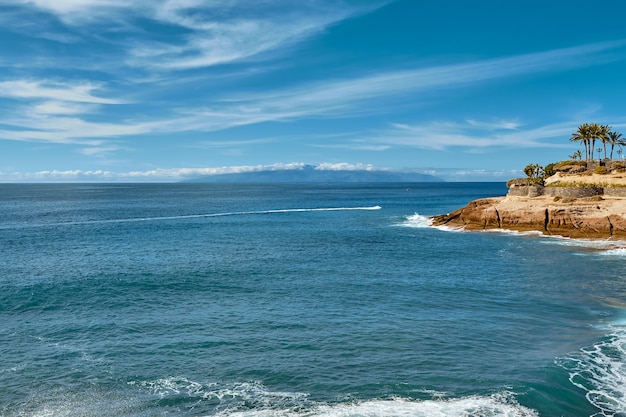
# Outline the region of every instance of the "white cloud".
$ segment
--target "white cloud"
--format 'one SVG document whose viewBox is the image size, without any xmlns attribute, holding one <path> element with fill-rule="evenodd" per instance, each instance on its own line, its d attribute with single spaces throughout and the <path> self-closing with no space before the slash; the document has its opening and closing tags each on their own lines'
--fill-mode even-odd
<svg viewBox="0 0 626 417">
<path fill-rule="evenodd" d="M 304 118 L 329 117 L 342 117 L 389 111 L 388 99 L 411 96 L 412 101 L 426 100 L 436 94 L 441 98 L 442 90 L 451 92 L 454 88 L 526 74 L 557 71 L 598 64 L 603 61 L 598 54 L 624 46 L 624 41 L 589 45 L 510 57 L 400 71 L 385 71 L 375 74 L 343 80 L 334 80 L 254 94 L 247 93 L 217 102 L 205 109 L 193 109 L 189 114 L 195 113 L 198 129 L 214 130 L 269 121 L 283 121 Z M 469 124 L 486 129 L 516 129 L 520 124 L 515 121 L 478 122 L 470 119 Z"/>
<path fill-rule="evenodd" d="M 622 47 L 625 42 L 607 42 L 510 57 L 418 68 L 400 71 L 384 71 L 343 80 L 331 80 L 258 93 L 244 93 L 224 99 L 215 99 L 204 107 L 181 108 L 178 103 L 160 103 L 158 110 L 146 99 L 141 115 L 128 114 L 123 118 L 109 114 L 108 106 L 129 103 L 124 99 L 115 97 L 115 92 L 107 84 L 82 81 L 65 82 L 47 79 L 26 78 L 0 82 L 0 96 L 29 104 L 16 107 L 5 115 L 2 124 L 14 127 L 0 131 L 2 139 L 84 144 L 103 148 L 105 140 L 125 136 L 200 131 L 215 131 L 253 124 L 325 117 L 343 117 L 392 111 L 388 101 L 409 97 L 413 101 L 426 101 L 437 95 L 438 99 L 455 88 L 530 73 L 555 71 L 598 64 L 603 61 L 602 54 Z M 392 144 L 444 150 L 448 146 L 546 146 L 540 142 L 550 134 L 569 134 L 571 127 L 553 127 L 557 132 L 550 133 L 546 126 L 541 132 L 521 131 L 517 120 L 478 121 L 469 119 L 462 128 L 435 124 L 406 126 L 395 125 L 387 138 L 367 138 L 359 142 L 329 145 L 376 151 L 387 150 Z M 85 2 L 66 3 L 62 10 L 75 10 L 95 4 L 113 6 L 116 2 Z M 170 11 L 170 16 L 185 16 L 181 8 L 187 10 L 198 3 L 194 1 L 179 1 L 178 15 Z M 144 91 L 153 97 L 158 95 L 149 83 Z M 193 21 L 185 23 L 191 27 L 201 24 L 196 16 Z M 472 128 L 487 131 L 480 135 L 471 132 Z M 97 112 L 99 117 L 87 119 L 86 115 Z M 163 108 L 168 105 L 168 114 L 163 116 Z M 140 101 L 141 92 L 134 96 Z"/>
<path fill-rule="evenodd" d="M 514 130 L 519 128 L 520 124 L 518 120 L 512 121 L 501 120 L 489 122 L 473 120 L 474 119 L 469 119 L 465 121 L 471 126 L 488 130 Z"/>
<path fill-rule="evenodd" d="M 19 79 L 17 80 L 0 82 L 0 97 L 23 99 L 43 99 L 47 100 L 88 103 L 101 104 L 123 104 L 125 101 L 98 97 L 91 92 L 102 88 L 102 86 L 88 82 L 74 84 L 66 82 L 59 82 L 48 80 L 33 80 Z"/>
<path fill-rule="evenodd" d="M 263 19 L 242 18 L 231 21 L 222 21 L 198 22 L 171 12 L 165 15 L 165 20 L 195 31 L 179 44 L 137 44 L 130 53 L 132 57 L 129 62 L 133 65 L 148 66 L 177 70 L 204 67 L 240 60 L 295 43 L 304 37 L 316 32 L 333 23 L 343 19 L 350 15 L 349 11 L 340 11 L 333 14 L 322 14 L 318 11 L 304 11 L 286 16 L 277 9 L 274 14 Z"/>
<path fill-rule="evenodd" d="M 92 147 L 87 147 L 80 150 L 79 149 L 79 153 L 89 156 L 94 156 L 103 157 L 113 152 L 120 150 L 121 148 L 117 146 L 90 146 Z"/>
<path fill-rule="evenodd" d="M 451 122 L 432 122 L 411 125 L 403 124 L 393 124 L 391 129 L 385 130 L 378 135 L 364 140 L 373 144 L 391 145 L 434 150 L 445 150 L 456 147 L 469 148 L 553 148 L 570 147 L 569 142 L 565 141 L 561 144 L 554 144 L 549 140 L 555 138 L 568 139 L 575 127 L 575 122 L 566 122 L 535 127 L 524 128 L 521 124 L 515 123 L 515 130 L 507 127 L 494 129 L 491 124 L 473 121 L 461 123 Z"/>
<path fill-rule="evenodd" d="M 46 0 L 18 0 L 19 3 L 32 4 L 42 9 L 48 10 L 59 15 L 64 15 L 77 12 L 81 12 L 89 9 L 105 7 L 119 7 L 129 3 L 123 0 L 56 0 L 52 1 Z"/>
<path fill-rule="evenodd" d="M 379 171 L 384 169 L 378 168 L 371 164 L 353 164 L 343 162 L 345 163 L 322 163 L 316 166 L 315 169 L 325 171 Z"/>
<path fill-rule="evenodd" d="M 66 23 L 70 25 L 78 25 L 105 19 L 114 22 L 112 15 L 117 13 L 124 9 L 131 9 L 134 3 L 135 7 L 141 3 L 141 0 L 135 0 L 131 1 L 123 0 L 4 0 L 11 3 L 34 7 L 39 10 L 48 12 L 53 14 Z"/>
<path fill-rule="evenodd" d="M 94 106 L 81 103 L 67 102 L 52 100 L 33 105 L 31 108 L 33 115 L 73 115 L 89 113 L 95 110 Z"/>
<path fill-rule="evenodd" d="M 50 13 L 85 36 L 91 38 L 98 37 L 93 32 L 93 24 L 103 28 L 99 33 L 112 32 L 134 35 L 123 38 L 123 42 L 112 40 L 128 58 L 127 63 L 135 67 L 177 70 L 204 67 L 235 61 L 291 45 L 341 20 L 370 11 L 385 4 L 390 0 L 367 0 L 351 5 L 347 2 L 336 2 L 325 0 L 314 0 L 303 2 L 282 0 L 251 2 L 246 0 L 68 0 L 5 0 L 11 3 Z M 162 37 L 162 28 L 155 28 L 154 32 L 139 23 L 146 20 L 181 30 L 171 31 L 167 39 Z M 46 38 L 67 41 L 75 39 L 66 33 L 56 35 L 46 30 Z M 6 20 L 8 28 L 16 25 L 13 20 Z M 153 39 L 162 38 L 161 42 Z"/>
</svg>

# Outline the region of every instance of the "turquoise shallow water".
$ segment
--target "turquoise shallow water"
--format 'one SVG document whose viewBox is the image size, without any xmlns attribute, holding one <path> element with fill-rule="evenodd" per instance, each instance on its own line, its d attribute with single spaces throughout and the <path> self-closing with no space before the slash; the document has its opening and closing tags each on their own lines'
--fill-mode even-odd
<svg viewBox="0 0 626 417">
<path fill-rule="evenodd" d="M 619 244 L 585 242 L 506 233 L 465 233 L 430 227 L 425 216 L 448 212 L 476 198 L 505 194 L 507 188 L 502 183 L 448 184 L 259 185 L 156 184 L 88 185 L 0 185 L 0 414 L 4 416 L 137 416 L 311 417 L 322 416 L 626 416 L 626 376 L 625 251 Z"/>
</svg>

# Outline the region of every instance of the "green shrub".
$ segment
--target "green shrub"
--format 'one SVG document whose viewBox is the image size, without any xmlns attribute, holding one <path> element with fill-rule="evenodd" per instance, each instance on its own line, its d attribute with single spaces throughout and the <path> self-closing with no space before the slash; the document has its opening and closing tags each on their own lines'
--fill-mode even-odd
<svg viewBox="0 0 626 417">
<path fill-rule="evenodd" d="M 529 183 L 528 178 L 515 178 L 507 181 L 506 185 L 507 187 L 516 186 L 525 186 L 529 185 Z"/>
<path fill-rule="evenodd" d="M 557 172 L 570 173 L 580 173 L 584 172 L 587 168 L 587 161 L 568 160 L 566 161 L 562 161 L 552 164 L 551 170 L 555 173 Z"/>
<path fill-rule="evenodd" d="M 594 169 L 594 173 L 603 175 L 608 173 L 608 171 L 606 167 L 604 166 L 598 166 Z"/>
</svg>

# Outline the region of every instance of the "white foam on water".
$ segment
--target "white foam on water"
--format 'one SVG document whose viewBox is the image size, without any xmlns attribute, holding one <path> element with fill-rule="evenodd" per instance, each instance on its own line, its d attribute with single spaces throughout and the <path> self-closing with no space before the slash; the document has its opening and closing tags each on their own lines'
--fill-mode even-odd
<svg viewBox="0 0 626 417">
<path fill-rule="evenodd" d="M 520 405 L 509 395 L 501 394 L 488 397 L 468 397 L 456 399 L 415 401 L 402 399 L 386 400 L 376 400 L 328 405 L 320 405 L 311 409 L 303 410 L 294 409 L 284 410 L 271 409 L 267 410 L 248 410 L 244 411 L 220 413 L 219 417 L 423 417 L 467 417 L 471 416 L 490 417 L 529 417 L 538 416 L 537 412 Z"/>
<path fill-rule="evenodd" d="M 542 232 L 538 231 L 521 231 L 506 229 L 497 228 L 493 229 L 487 229 L 481 232 L 489 233 L 493 233 L 513 235 L 520 236 L 528 236 L 543 237 L 545 236 Z"/>
<path fill-rule="evenodd" d="M 512 230 L 494 228 L 496 229 L 476 230 L 467 230 L 463 227 L 454 227 L 443 225 L 435 226 L 431 217 L 424 216 L 417 213 L 413 214 L 415 215 L 407 216 L 404 221 L 400 226 L 415 228 L 432 228 L 444 231 L 455 232 L 480 233 L 491 233 L 508 234 L 524 236 L 543 236 L 542 232 L 531 231 L 523 232 Z"/>
<path fill-rule="evenodd" d="M 594 417 L 623 415 L 626 410 L 626 326 L 611 325 L 611 332 L 599 342 L 590 347 L 584 348 L 567 358 L 558 359 L 557 363 L 569 372 L 569 378 L 573 385 L 585 391 L 585 395 L 588 401 L 600 410 Z"/>
<path fill-rule="evenodd" d="M 268 390 L 263 384 L 256 382 L 248 382 L 229 384 L 202 384 L 180 377 L 171 377 L 152 381 L 134 382 L 128 383 L 148 390 L 152 394 L 163 398 L 171 396 L 187 395 L 208 400 L 218 400 L 217 413 L 211 415 L 221 417 L 422 417 L 467 417 L 471 416 L 490 417 L 538 417 L 537 412 L 519 404 L 511 393 L 506 392 L 487 396 L 474 396 L 459 398 L 445 398 L 445 394 L 435 392 L 432 400 L 411 400 L 399 398 L 386 400 L 377 399 L 371 400 L 342 402 L 334 404 L 320 403 L 311 401 L 308 394 L 296 392 L 279 392 Z"/>
<path fill-rule="evenodd" d="M 457 232 L 464 231 L 462 227 L 438 226 L 434 226 L 432 218 L 415 213 L 414 215 L 406 216 L 403 222 L 399 224 L 399 226 L 413 228 L 432 228 L 445 231 Z"/>
<path fill-rule="evenodd" d="M 431 218 L 416 213 L 413 215 L 407 216 L 401 226 L 420 228 L 434 227 L 432 224 L 433 222 Z"/>
<path fill-rule="evenodd" d="M 626 241 L 618 240 L 602 240 L 580 239 L 576 239 L 559 236 L 546 236 L 542 243 L 549 244 L 553 244 L 570 247 L 583 249 L 580 255 L 596 255 L 616 257 L 621 257 L 626 256 Z"/>
<path fill-rule="evenodd" d="M 228 384 L 208 383 L 204 384 L 190 380 L 184 377 L 169 377 L 151 381 L 130 381 L 129 385 L 141 387 L 154 395 L 164 398 L 175 396 L 182 396 L 196 397 L 200 399 L 223 401 L 225 405 L 232 407 L 244 402 L 248 403 L 253 402 L 266 406 L 273 406 L 282 404 L 303 403 L 309 398 L 307 394 L 295 392 L 276 392 L 267 390 L 262 384 L 255 382 L 247 382 Z"/>
<path fill-rule="evenodd" d="M 164 410 L 144 408 L 148 404 L 157 404 L 150 399 L 150 395 L 163 399 L 186 398 L 192 400 L 183 405 L 187 411 L 196 408 L 205 408 L 209 403 L 214 412 L 194 415 L 212 417 L 470 417 L 539 417 L 537 412 L 519 404 L 511 393 L 505 392 L 488 396 L 471 396 L 460 398 L 446 398 L 444 394 L 433 395 L 431 400 L 387 399 L 378 399 L 332 403 L 323 403 L 311 401 L 308 394 L 293 392 L 277 392 L 269 390 L 259 382 L 249 382 L 226 384 L 196 382 L 184 377 L 169 377 L 150 381 L 131 381 L 126 384 L 132 389 L 126 392 L 106 393 L 93 387 L 87 391 L 78 393 L 53 393 L 30 404 L 10 416 L 30 417 L 109 416 L 137 416 L 166 414 Z M 167 413 L 174 411 L 170 408 Z"/>
<path fill-rule="evenodd" d="M 622 257 L 626 257 L 626 248 L 617 248 L 613 249 L 610 249 L 600 253 L 602 255 L 607 256 Z"/>
<path fill-rule="evenodd" d="M 414 215 L 407 216 L 399 226 L 414 228 L 433 228 L 445 231 L 456 232 L 481 233 L 494 233 L 521 236 L 529 236 L 541 238 L 541 242 L 545 244 L 551 244 L 586 249 L 581 254 L 590 254 L 615 257 L 626 257 L 626 241 L 610 240 L 577 239 L 554 235 L 546 235 L 539 231 L 520 231 L 498 228 L 482 230 L 467 230 L 462 227 L 438 226 L 434 226 L 432 218 L 415 213 Z"/>
</svg>

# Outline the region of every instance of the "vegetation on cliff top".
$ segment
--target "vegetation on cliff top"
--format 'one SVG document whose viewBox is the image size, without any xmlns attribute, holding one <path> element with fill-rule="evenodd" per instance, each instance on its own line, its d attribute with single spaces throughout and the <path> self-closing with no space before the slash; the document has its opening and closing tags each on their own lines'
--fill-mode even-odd
<svg viewBox="0 0 626 417">
<path fill-rule="evenodd" d="M 559 172 L 569 174 L 590 175 L 594 173 L 602 175 L 619 172 L 626 172 L 626 165 L 621 159 L 617 160 L 613 159 L 614 152 L 621 157 L 623 152 L 621 148 L 626 146 L 626 138 L 623 138 L 621 133 L 612 130 L 611 126 L 594 123 L 585 123 L 580 125 L 570 138 L 571 142 L 582 144 L 584 149 L 584 161 L 582 152 L 578 150 L 568 157 L 571 159 L 548 164 L 544 167 L 538 164 L 529 164 L 523 170 L 527 177 L 514 179 L 507 182 L 507 186 L 516 185 L 544 185 L 545 179 L 554 175 Z M 594 158 L 597 153 L 597 159 Z"/>
</svg>

